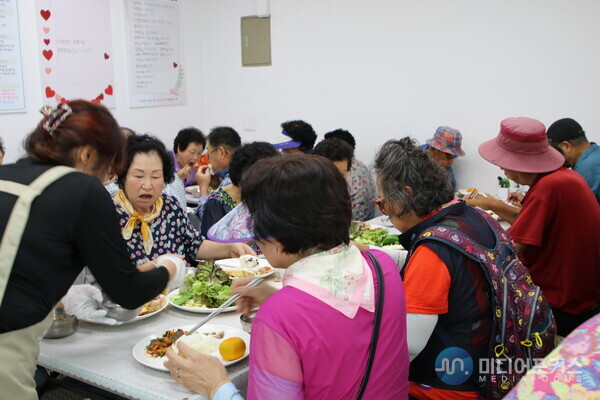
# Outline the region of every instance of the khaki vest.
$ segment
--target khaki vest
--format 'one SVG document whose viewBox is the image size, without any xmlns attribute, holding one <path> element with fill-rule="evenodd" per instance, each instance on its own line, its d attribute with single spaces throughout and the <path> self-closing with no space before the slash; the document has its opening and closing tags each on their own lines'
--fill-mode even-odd
<svg viewBox="0 0 600 400">
<path fill-rule="evenodd" d="M 2 352 L 0 359 L 0 383 L 1 397 L 6 399 L 37 400 L 38 398 L 35 388 L 34 376 L 37 358 L 39 354 L 39 342 L 52 323 L 52 311 L 46 318 L 37 324 L 15 331 L 0 334 L 0 348 Z M 0 304 L 1 304 L 26 225 L 28 221 L 32 202 L 38 196 L 51 184 L 65 175 L 76 171 L 75 169 L 63 166 L 57 166 L 46 171 L 33 181 L 30 185 L 26 185 L 10 181 L 0 181 L 0 192 L 6 192 L 18 197 L 8 220 L 0 245 Z"/>
</svg>

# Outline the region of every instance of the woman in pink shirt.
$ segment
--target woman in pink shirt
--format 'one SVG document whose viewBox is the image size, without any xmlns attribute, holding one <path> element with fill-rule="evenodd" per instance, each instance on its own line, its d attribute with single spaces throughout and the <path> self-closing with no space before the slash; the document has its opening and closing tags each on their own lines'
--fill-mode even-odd
<svg viewBox="0 0 600 400">
<path fill-rule="evenodd" d="M 304 155 L 269 158 L 253 165 L 244 177 L 242 188 L 242 203 L 208 231 L 208 238 L 221 241 L 256 241 L 271 265 L 278 268 L 286 268 L 282 289 L 273 294 L 264 288 L 237 287 L 234 291 L 246 296 L 243 308 L 263 303 L 254 320 L 250 352 L 248 399 L 356 399 L 361 386 L 370 350 L 378 288 L 377 274 L 368 257 L 353 246 L 349 246 L 349 229 L 351 221 L 351 205 L 345 180 L 333 164 L 323 157 Z M 406 313 L 403 287 L 395 262 L 382 252 L 370 251 L 378 260 L 383 272 L 384 290 L 381 323 L 374 360 L 363 399 L 407 399 L 409 363 L 406 340 Z M 228 379 L 226 370 L 216 358 L 200 354 L 183 344 L 179 348 L 186 359 L 168 351 L 169 361 L 165 363 L 174 379 L 190 389 L 213 399 L 242 399 Z"/>
</svg>

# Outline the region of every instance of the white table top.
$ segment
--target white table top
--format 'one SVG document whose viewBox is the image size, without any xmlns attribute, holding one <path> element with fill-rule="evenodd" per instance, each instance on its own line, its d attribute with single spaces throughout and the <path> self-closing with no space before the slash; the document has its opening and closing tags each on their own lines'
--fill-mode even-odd
<svg viewBox="0 0 600 400">
<path fill-rule="evenodd" d="M 208 314 L 192 313 L 179 310 L 170 305 L 165 309 L 156 315 L 143 320 L 119 326 L 109 326 L 80 322 L 77 331 L 68 337 L 57 339 L 45 339 L 40 342 L 41 349 L 38 362 L 42 366 L 130 399 L 149 400 L 180 400 L 186 398 L 190 400 L 198 400 L 207 398 L 191 392 L 172 380 L 168 372 L 157 371 L 140 364 L 132 357 L 132 349 L 138 341 L 149 335 L 183 325 L 195 324 Z M 247 358 L 227 368 L 232 381 L 245 395 L 249 362 Z M 241 329 L 240 314 L 236 312 L 222 313 L 208 323 L 227 325 Z"/>
</svg>

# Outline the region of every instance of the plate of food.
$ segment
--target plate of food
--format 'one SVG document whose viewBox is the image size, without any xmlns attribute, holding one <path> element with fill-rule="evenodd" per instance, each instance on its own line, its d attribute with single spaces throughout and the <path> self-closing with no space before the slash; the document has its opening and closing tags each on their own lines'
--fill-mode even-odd
<svg viewBox="0 0 600 400">
<path fill-rule="evenodd" d="M 187 311 L 198 313 L 210 313 L 230 298 L 230 288 L 232 281 L 228 275 L 212 261 L 208 261 L 198 265 L 198 269 L 194 272 L 188 274 L 181 288 L 175 290 L 167 295 L 168 301 L 175 307 Z M 237 306 L 230 306 L 223 311 L 234 311 Z"/>
<path fill-rule="evenodd" d="M 265 277 L 269 276 L 275 273 L 275 269 L 270 265 L 266 259 L 255 257 L 257 256 L 245 255 L 238 258 L 233 258 L 218 260 L 214 263 L 219 266 L 229 277 L 233 279 L 250 276 L 254 277 L 258 276 Z"/>
<path fill-rule="evenodd" d="M 159 313 L 166 308 L 169 303 L 165 295 L 160 294 L 155 298 L 149 302 L 145 303 L 139 313 L 137 317 L 127 322 L 132 322 L 142 320 L 150 317 L 155 315 Z"/>
<path fill-rule="evenodd" d="M 159 331 L 142 339 L 135 344 L 132 350 L 133 357 L 143 365 L 161 371 L 169 371 L 163 364 L 168 359 L 165 355 L 167 348 L 174 345 L 174 350 L 177 351 L 176 347 L 179 340 L 182 340 L 199 352 L 217 357 L 227 367 L 248 357 L 250 345 L 250 335 L 241 329 L 229 326 L 216 324 L 206 324 L 190 335 L 186 335 L 187 331 L 193 328 L 192 324 Z"/>
<path fill-rule="evenodd" d="M 375 227 L 368 224 L 364 224 L 351 236 L 351 240 L 360 243 L 368 245 L 372 245 L 385 248 L 389 247 L 397 249 L 403 249 L 399 242 L 398 235 L 389 233 L 388 229 Z"/>
</svg>

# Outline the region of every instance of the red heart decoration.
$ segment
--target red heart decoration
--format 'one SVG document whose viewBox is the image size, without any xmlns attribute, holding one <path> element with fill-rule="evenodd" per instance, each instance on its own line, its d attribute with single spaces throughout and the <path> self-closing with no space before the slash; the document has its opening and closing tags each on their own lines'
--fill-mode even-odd
<svg viewBox="0 0 600 400">
<path fill-rule="evenodd" d="M 48 34 L 50 30 L 50 28 L 48 27 L 43 27 L 43 29 L 44 33 Z"/>
<path fill-rule="evenodd" d="M 104 58 L 105 60 L 109 59 L 110 56 L 106 53 L 104 53 Z"/>
<path fill-rule="evenodd" d="M 174 62 L 173 63 L 173 67 L 176 68 L 178 67 L 178 64 Z"/>
<path fill-rule="evenodd" d="M 92 104 L 93 103 L 99 104 L 101 100 L 97 97 L 97 98 L 91 100 Z"/>
<path fill-rule="evenodd" d="M 51 59 L 53 55 L 53 51 L 51 50 L 43 50 L 43 56 L 48 60 L 50 60 Z"/>
<path fill-rule="evenodd" d="M 47 98 L 52 98 L 57 93 L 48 86 L 47 88 L 46 86 L 45 93 Z"/>
<path fill-rule="evenodd" d="M 112 95 L 113 93 L 113 89 L 112 85 L 108 85 L 108 87 L 103 91 L 108 95 Z"/>
<path fill-rule="evenodd" d="M 45 39 L 43 40 L 46 45 L 49 45 L 50 43 L 50 39 Z"/>
<path fill-rule="evenodd" d="M 52 68 L 44 68 L 44 71 L 47 73 L 45 74 L 50 74 L 52 72 Z"/>
<path fill-rule="evenodd" d="M 104 94 L 102 92 L 97 98 L 101 100 L 105 99 L 104 98 Z"/>
<path fill-rule="evenodd" d="M 48 10 L 41 10 L 40 13 L 42 17 L 44 20 L 48 20 L 50 18 L 51 14 L 52 13 Z"/>
<path fill-rule="evenodd" d="M 68 99 L 64 98 L 63 97 L 60 101 L 62 105 L 63 104 L 69 101 Z"/>
</svg>

